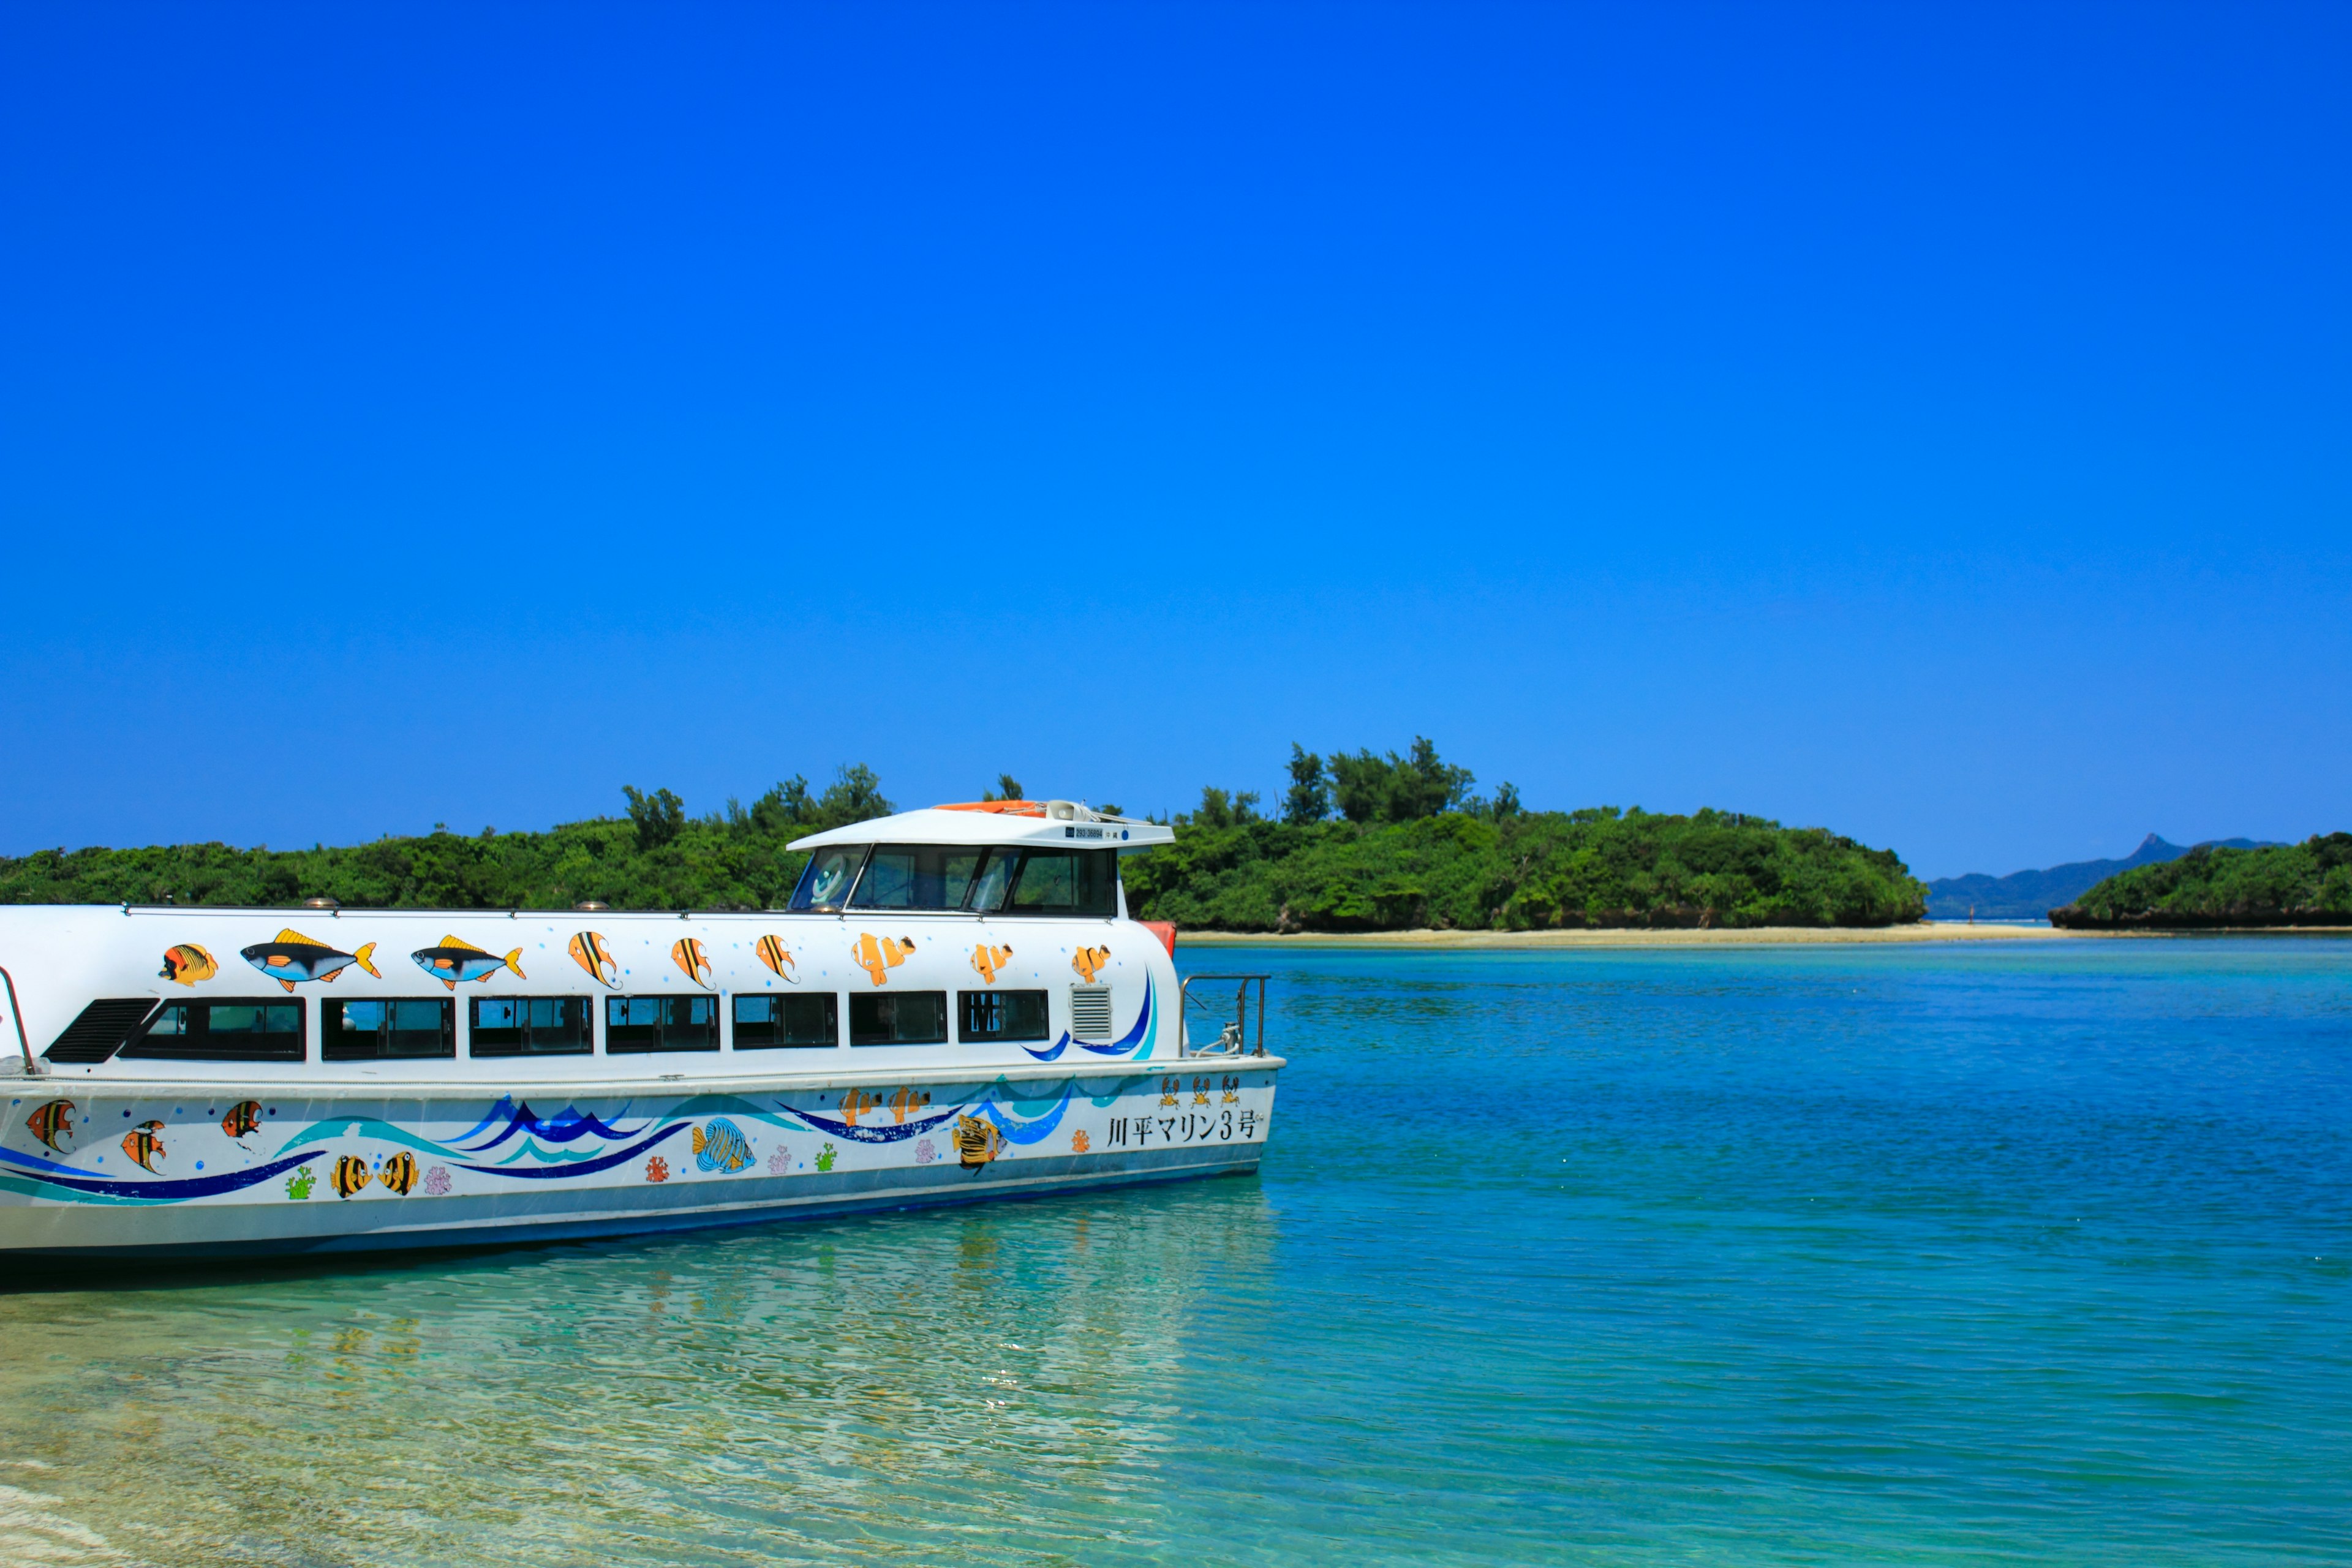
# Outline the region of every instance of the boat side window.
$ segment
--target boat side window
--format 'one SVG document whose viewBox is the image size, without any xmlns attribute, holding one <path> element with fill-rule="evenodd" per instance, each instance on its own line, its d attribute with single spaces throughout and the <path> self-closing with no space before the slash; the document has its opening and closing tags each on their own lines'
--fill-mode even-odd
<svg viewBox="0 0 2352 1568">
<path fill-rule="evenodd" d="M 1033 848 L 1024 851 L 1003 911 L 1014 914 L 1109 917 L 1117 912 L 1116 850 Z"/>
<path fill-rule="evenodd" d="M 618 996 L 606 998 L 606 1054 L 715 1050 L 719 1048 L 716 998 L 707 995 L 679 995 L 672 996 Z"/>
<path fill-rule="evenodd" d="M 1047 993 L 1041 990 L 963 992 L 959 994 L 961 1015 L 958 1039 L 966 1042 L 1043 1040 L 1049 1038 Z"/>
<path fill-rule="evenodd" d="M 1006 891 L 1020 860 L 1021 851 L 1016 848 L 996 848 L 988 852 L 985 862 L 972 880 L 966 907 L 978 912 L 992 912 L 1003 907 Z"/>
<path fill-rule="evenodd" d="M 847 898 L 866 853 L 866 846 L 835 846 L 816 849 L 808 860 L 790 904 L 792 910 L 831 912 L 840 909 Z"/>
<path fill-rule="evenodd" d="M 737 1050 L 784 1047 L 832 1047 L 839 1045 L 836 994 L 822 993 L 779 995 L 737 995 L 733 1001 L 733 1044 Z"/>
<path fill-rule="evenodd" d="M 383 1058 L 446 1058 L 454 1057 L 454 1000 L 449 998 L 403 998 L 387 1000 L 321 1001 L 321 1059 L 331 1061 Z"/>
<path fill-rule="evenodd" d="M 867 858 L 850 901 L 850 907 L 900 910 L 953 910 L 961 908 L 983 851 L 961 846 L 877 845 Z"/>
<path fill-rule="evenodd" d="M 162 1008 L 141 1035 L 121 1051 L 122 1057 L 199 1060 L 300 1062 L 304 1059 L 303 1005 L 299 1001 L 172 1002 Z"/>
<path fill-rule="evenodd" d="M 853 994 L 850 1000 L 850 1032 L 852 1047 L 946 1044 L 947 1040 L 947 996 L 945 992 L 885 992 L 874 994 Z"/>
<path fill-rule="evenodd" d="M 477 1058 L 522 1055 L 587 1054 L 591 1052 L 589 998 L 576 996 L 551 997 L 486 997 L 470 999 L 469 1054 Z"/>
</svg>

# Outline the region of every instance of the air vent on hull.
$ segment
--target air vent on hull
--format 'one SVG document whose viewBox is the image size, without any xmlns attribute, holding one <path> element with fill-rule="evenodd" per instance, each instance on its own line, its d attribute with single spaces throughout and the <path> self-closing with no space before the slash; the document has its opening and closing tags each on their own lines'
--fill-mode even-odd
<svg viewBox="0 0 2352 1568">
<path fill-rule="evenodd" d="M 1071 991 L 1071 1034 L 1076 1039 L 1086 1041 L 1108 1041 L 1112 1034 L 1111 991 L 1107 987 L 1074 987 Z"/>
</svg>

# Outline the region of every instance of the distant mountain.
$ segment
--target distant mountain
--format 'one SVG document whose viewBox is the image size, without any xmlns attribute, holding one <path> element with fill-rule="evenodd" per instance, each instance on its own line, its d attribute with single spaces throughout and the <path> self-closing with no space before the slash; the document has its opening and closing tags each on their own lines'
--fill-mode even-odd
<svg viewBox="0 0 2352 1568">
<path fill-rule="evenodd" d="M 2067 905 L 2109 877 L 2141 866 L 2172 861 L 2189 853 L 2189 847 L 2173 845 L 2151 832 L 2129 857 L 2071 863 L 2039 870 L 2026 870 L 1998 878 L 1981 873 L 1928 881 L 1927 916 L 1933 920 L 1998 919 L 2042 919 L 2053 909 Z M 2270 847 L 2268 843 L 2241 838 L 2208 842 L 2213 847 L 2243 848 Z"/>
</svg>

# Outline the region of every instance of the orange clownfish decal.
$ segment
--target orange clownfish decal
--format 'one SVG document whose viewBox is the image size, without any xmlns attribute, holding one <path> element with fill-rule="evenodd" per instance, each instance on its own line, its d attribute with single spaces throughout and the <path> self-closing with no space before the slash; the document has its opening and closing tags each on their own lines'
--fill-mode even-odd
<svg viewBox="0 0 2352 1568">
<path fill-rule="evenodd" d="M 910 1115 L 931 1103 L 931 1096 L 927 1092 L 920 1092 L 909 1088 L 901 1088 L 887 1101 L 896 1124 L 903 1125 Z"/>
<path fill-rule="evenodd" d="M 853 949 L 853 961 L 867 972 L 875 986 L 887 984 L 887 970 L 900 965 L 915 948 L 912 937 L 901 939 L 877 938 L 870 933 L 861 933 Z"/>
<path fill-rule="evenodd" d="M 1108 947 L 1079 947 L 1074 954 L 1072 966 L 1087 984 L 1093 984 L 1099 973 L 1109 962 L 1111 952 Z"/>
<path fill-rule="evenodd" d="M 759 960 L 780 977 L 792 984 L 799 984 L 796 962 L 793 953 L 784 946 L 782 938 L 770 933 L 761 937 L 754 947 Z"/>
<path fill-rule="evenodd" d="M 852 1089 L 845 1092 L 841 1101 L 843 1119 L 847 1125 L 856 1126 L 860 1116 L 877 1110 L 881 1104 L 880 1096 L 856 1089 Z"/>
<path fill-rule="evenodd" d="M 704 946 L 698 940 L 690 937 L 682 939 L 672 947 L 671 955 L 674 961 L 691 981 L 706 989 L 714 987 L 714 973 Z"/>
<path fill-rule="evenodd" d="M 975 946 L 971 957 L 972 967 L 984 982 L 992 983 L 1013 952 L 1008 946 L 997 946 L 982 943 Z"/>
</svg>

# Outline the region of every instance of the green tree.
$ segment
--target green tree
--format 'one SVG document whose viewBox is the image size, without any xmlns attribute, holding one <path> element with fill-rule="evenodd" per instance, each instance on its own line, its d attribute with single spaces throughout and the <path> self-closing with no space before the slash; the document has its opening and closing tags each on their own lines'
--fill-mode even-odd
<svg viewBox="0 0 2352 1568">
<path fill-rule="evenodd" d="M 1323 761 L 1319 755 L 1307 752 L 1294 741 L 1292 757 L 1287 766 L 1291 782 L 1284 802 L 1284 820 L 1296 826 L 1321 821 L 1328 816 L 1331 808 L 1330 789 L 1324 776 Z"/>
<path fill-rule="evenodd" d="M 632 785 L 622 786 L 628 804 L 628 815 L 635 828 L 641 848 L 656 849 L 674 841 L 685 825 L 683 800 L 667 788 L 657 789 L 650 797 L 641 794 Z"/>
<path fill-rule="evenodd" d="M 1009 773 L 1000 773 L 996 788 L 993 792 L 984 791 L 980 798 L 984 802 L 1001 802 L 1023 801 L 1027 798 L 1021 784 Z"/>
</svg>

